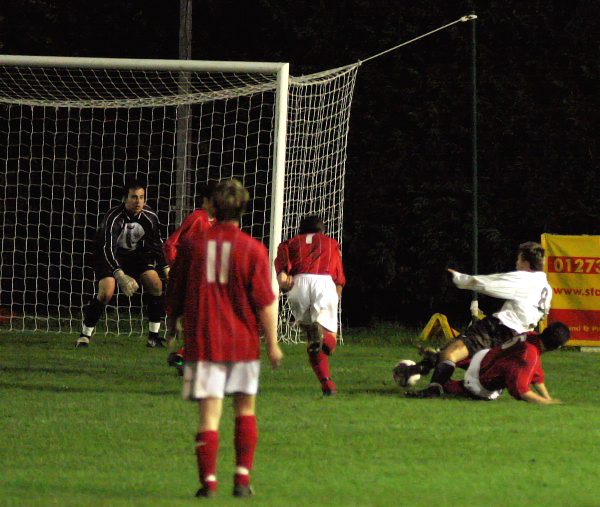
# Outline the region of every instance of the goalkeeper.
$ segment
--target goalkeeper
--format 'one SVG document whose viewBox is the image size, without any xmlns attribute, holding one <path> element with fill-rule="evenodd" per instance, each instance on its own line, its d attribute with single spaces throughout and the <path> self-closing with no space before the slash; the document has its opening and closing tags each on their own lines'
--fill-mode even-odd
<svg viewBox="0 0 600 507">
<path fill-rule="evenodd" d="M 322 219 L 316 215 L 309 215 L 301 220 L 298 235 L 280 244 L 278 248 L 275 265 L 279 287 L 287 296 L 296 324 L 305 332 L 307 339 L 307 351 L 310 364 L 320 383 L 323 395 L 328 396 L 335 394 L 336 388 L 330 376 L 328 356 L 332 354 L 336 346 L 338 306 L 345 280 L 339 245 L 336 240 L 324 234 L 325 225 Z"/>
<path fill-rule="evenodd" d="M 159 336 L 160 324 L 164 316 L 162 299 L 163 283 L 158 271 L 166 278 L 169 270 L 162 250 L 161 225 L 157 215 L 146 203 L 146 186 L 135 179 L 124 187 L 122 193 L 123 202 L 109 211 L 103 219 L 96 233 L 94 244 L 94 268 L 98 286 L 98 293 L 84 309 L 83 328 L 75 347 L 85 347 L 89 346 L 92 333 L 106 306 L 112 298 L 117 284 L 122 292 L 130 298 L 139 288 L 138 282 L 142 284 L 146 291 L 145 297 L 148 310 L 149 326 L 148 347 L 164 347 L 165 339 Z"/>
</svg>

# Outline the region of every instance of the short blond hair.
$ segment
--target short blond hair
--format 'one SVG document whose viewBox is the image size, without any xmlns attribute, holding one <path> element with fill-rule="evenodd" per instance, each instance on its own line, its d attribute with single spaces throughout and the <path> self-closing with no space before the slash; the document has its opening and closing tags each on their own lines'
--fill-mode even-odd
<svg viewBox="0 0 600 507">
<path fill-rule="evenodd" d="M 212 197 L 212 203 L 215 209 L 215 216 L 218 221 L 240 220 L 249 199 L 249 194 L 240 181 L 236 179 L 233 179 L 220 182 L 215 188 Z"/>
</svg>

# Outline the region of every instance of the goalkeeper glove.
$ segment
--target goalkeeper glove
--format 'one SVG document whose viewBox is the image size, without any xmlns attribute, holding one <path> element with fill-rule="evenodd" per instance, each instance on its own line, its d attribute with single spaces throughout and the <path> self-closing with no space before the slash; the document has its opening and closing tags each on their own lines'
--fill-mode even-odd
<svg viewBox="0 0 600 507">
<path fill-rule="evenodd" d="M 125 274 L 122 269 L 118 269 L 114 274 L 115 278 L 117 281 L 121 290 L 126 296 L 130 297 L 138 290 L 139 286 L 135 279 Z"/>
</svg>

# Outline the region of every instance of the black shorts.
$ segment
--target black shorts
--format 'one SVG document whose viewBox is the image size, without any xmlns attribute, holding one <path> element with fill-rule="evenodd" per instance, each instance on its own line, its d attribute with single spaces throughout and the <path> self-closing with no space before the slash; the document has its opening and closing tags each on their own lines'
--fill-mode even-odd
<svg viewBox="0 0 600 507">
<path fill-rule="evenodd" d="M 463 341 L 468 349 L 470 358 L 480 350 L 500 345 L 512 339 L 516 333 L 510 328 L 506 327 L 497 317 L 491 316 L 474 322 L 459 338 Z"/>
<path fill-rule="evenodd" d="M 156 262 L 150 252 L 143 250 L 137 250 L 125 255 L 118 256 L 117 259 L 122 270 L 129 276 L 138 279 L 141 274 L 149 270 L 156 270 Z M 94 254 L 94 270 L 97 281 L 107 277 L 114 277 L 114 270 L 106 261 L 103 254 L 97 251 Z"/>
</svg>

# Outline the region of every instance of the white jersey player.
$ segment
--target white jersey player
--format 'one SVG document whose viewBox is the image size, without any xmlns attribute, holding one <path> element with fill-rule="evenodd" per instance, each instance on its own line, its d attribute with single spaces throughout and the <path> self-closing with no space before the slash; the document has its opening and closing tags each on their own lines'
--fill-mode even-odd
<svg viewBox="0 0 600 507">
<path fill-rule="evenodd" d="M 539 321 L 548 315 L 552 296 L 552 290 L 543 271 L 545 251 L 539 243 L 527 242 L 519 246 L 515 272 L 475 276 L 463 274 L 451 269 L 447 270 L 452 274 L 453 281 L 458 288 L 470 290 L 506 300 L 499 312 L 473 323 L 465 332 L 451 341 L 440 351 L 430 383 L 426 389 L 409 395 L 418 397 L 436 397 L 442 394 L 442 387 L 451 377 L 458 361 L 471 357 L 480 350 L 500 345 L 525 332 L 531 331 L 538 325 Z M 423 361 L 406 370 L 406 376 L 417 373 L 422 374 L 427 373 L 434 366 L 431 362 Z"/>
</svg>

